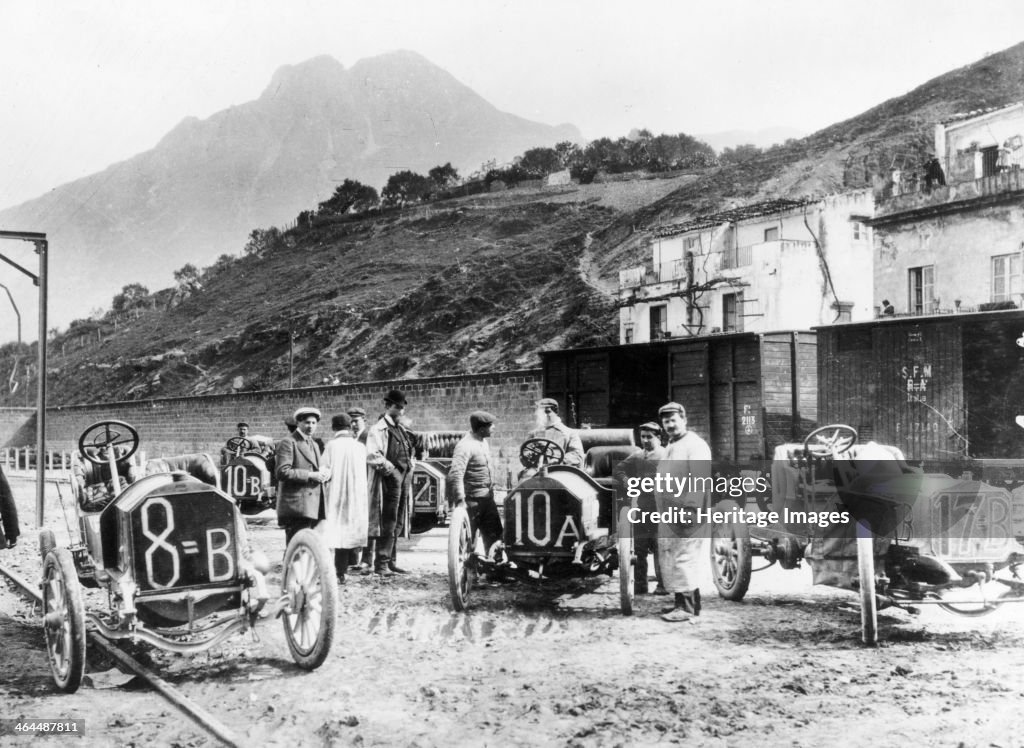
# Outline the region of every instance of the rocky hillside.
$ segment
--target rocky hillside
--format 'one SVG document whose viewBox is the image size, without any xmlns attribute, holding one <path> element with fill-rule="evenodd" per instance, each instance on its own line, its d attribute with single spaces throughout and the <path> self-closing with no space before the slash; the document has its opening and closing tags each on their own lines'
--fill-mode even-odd
<svg viewBox="0 0 1024 748">
<path fill-rule="evenodd" d="M 129 316 L 81 323 L 52 341 L 51 403 L 71 403 L 110 398 L 141 398 L 243 389 L 426 375 L 535 366 L 540 349 L 612 342 L 615 336 L 614 285 L 618 268 L 642 261 L 646 253 L 644 228 L 740 202 L 818 194 L 879 183 L 894 163 L 913 170 L 929 151 L 933 124 L 952 114 L 1024 99 L 1024 44 L 938 78 L 854 118 L 733 165 L 675 178 L 570 187 L 559 193 L 520 190 L 445 201 L 369 219 L 340 221 L 289 232 L 261 255 L 220 263 L 204 272 L 201 288 L 161 292 Z M 0 371 L 6 379 L 14 349 L 0 349 Z M 25 388 L 2 401 L 24 405 Z"/>
<path fill-rule="evenodd" d="M 503 162 L 531 147 L 581 139 L 576 127 L 542 125 L 500 111 L 442 69 L 413 52 L 396 52 L 362 60 L 349 69 L 327 56 L 279 69 L 259 99 L 223 110 L 203 121 L 188 116 L 151 150 L 0 213 L 0 228 L 47 232 L 51 245 L 52 322 L 62 325 L 106 304 L 123 285 L 136 281 L 153 289 L 170 284 L 173 272 L 187 263 L 207 265 L 221 254 L 240 251 L 251 229 L 293 222 L 299 212 L 327 199 L 344 179 L 354 179 L 381 190 L 390 175 L 406 169 L 422 173 L 449 162 L 466 175 L 491 158 Z"/>
</svg>

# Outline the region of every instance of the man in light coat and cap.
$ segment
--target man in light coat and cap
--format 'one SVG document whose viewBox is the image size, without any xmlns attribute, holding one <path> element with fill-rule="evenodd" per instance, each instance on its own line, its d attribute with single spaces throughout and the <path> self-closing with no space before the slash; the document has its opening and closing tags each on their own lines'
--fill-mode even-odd
<svg viewBox="0 0 1024 748">
<path fill-rule="evenodd" d="M 294 416 L 297 426 L 293 432 L 278 442 L 275 453 L 275 471 L 278 479 L 277 512 L 279 525 L 285 529 L 287 544 L 300 529 L 312 528 L 325 517 L 324 478 L 320 472 L 321 452 L 313 437 L 321 416 L 320 411 L 316 407 L 304 406 L 296 410 Z"/>
<path fill-rule="evenodd" d="M 368 428 L 366 441 L 369 484 L 369 535 L 375 542 L 374 572 L 383 576 L 408 573 L 394 564 L 399 527 L 404 525 L 404 514 L 408 504 L 415 461 L 413 436 L 399 423 L 408 401 L 402 390 L 392 389 L 384 397 L 385 413 L 376 423 Z"/>
<path fill-rule="evenodd" d="M 366 448 L 353 437 L 350 418 L 346 413 L 333 416 L 331 424 L 335 436 L 327 443 L 322 457 L 321 472 L 327 481 L 326 496 L 325 520 L 322 524 L 322 533 L 326 546 L 335 551 L 335 568 L 339 583 L 344 583 L 346 572 L 351 562 L 350 553 L 366 545 L 368 520 Z"/>
<path fill-rule="evenodd" d="M 658 553 L 663 583 L 667 592 L 674 595 L 674 606 L 663 611 L 662 619 L 672 622 L 693 621 L 702 611 L 697 577 L 706 544 L 696 520 L 696 509 L 708 506 L 709 493 L 701 490 L 689 490 L 678 494 L 671 492 L 659 492 L 656 496 L 658 512 L 673 510 L 688 513 L 689 520 L 674 523 L 662 522 L 658 524 Z M 676 480 L 690 480 L 711 477 L 711 451 L 709 445 L 695 433 L 688 430 L 685 408 L 679 403 L 671 402 L 659 408 L 659 417 L 662 427 L 668 436 L 664 459 L 659 463 L 658 474 L 670 476 Z"/>
<path fill-rule="evenodd" d="M 563 464 L 579 467 L 583 464 L 584 452 L 580 438 L 576 432 L 564 424 L 558 414 L 559 408 L 558 402 L 552 398 L 544 398 L 537 402 L 536 429 L 529 434 L 529 438 L 540 438 L 547 439 L 557 444 L 564 452 Z"/>
</svg>

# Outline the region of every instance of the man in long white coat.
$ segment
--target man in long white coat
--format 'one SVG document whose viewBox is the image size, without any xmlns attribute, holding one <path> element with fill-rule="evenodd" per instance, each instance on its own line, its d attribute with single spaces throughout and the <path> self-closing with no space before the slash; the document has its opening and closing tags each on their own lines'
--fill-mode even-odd
<svg viewBox="0 0 1024 748">
<path fill-rule="evenodd" d="M 339 583 L 344 583 L 351 551 L 366 546 L 368 523 L 367 456 L 366 447 L 355 439 L 350 429 L 351 419 L 346 413 L 332 417 L 333 438 L 326 444 L 321 462 L 321 472 L 326 482 L 325 518 L 320 527 L 326 546 L 334 550 L 336 572 Z"/>
</svg>

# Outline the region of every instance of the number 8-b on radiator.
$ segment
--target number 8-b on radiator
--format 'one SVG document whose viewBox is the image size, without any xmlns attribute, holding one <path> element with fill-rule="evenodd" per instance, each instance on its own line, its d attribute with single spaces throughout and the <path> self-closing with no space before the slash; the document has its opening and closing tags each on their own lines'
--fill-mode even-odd
<svg viewBox="0 0 1024 748">
<path fill-rule="evenodd" d="M 204 492 L 152 495 L 115 507 L 124 513 L 120 519 L 128 533 L 121 535 L 122 539 L 130 539 L 134 575 L 139 591 L 218 586 L 235 579 L 238 555 L 233 504 L 215 492 Z"/>
</svg>

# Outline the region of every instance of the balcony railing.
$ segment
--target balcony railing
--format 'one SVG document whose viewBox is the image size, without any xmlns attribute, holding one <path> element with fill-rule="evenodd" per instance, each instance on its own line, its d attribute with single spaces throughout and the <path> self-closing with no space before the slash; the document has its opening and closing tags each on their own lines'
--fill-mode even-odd
<svg viewBox="0 0 1024 748">
<path fill-rule="evenodd" d="M 722 269 L 732 269 L 751 266 L 754 255 L 763 257 L 768 256 L 777 256 L 781 251 L 806 248 L 813 248 L 813 242 L 802 240 L 788 240 L 784 239 L 764 242 L 728 249 L 723 252 Z"/>
<path fill-rule="evenodd" d="M 924 180 L 901 181 L 898 195 L 883 195 L 876 204 L 875 219 L 924 208 L 933 208 L 941 205 L 1024 190 L 1024 169 L 1015 168 L 991 176 L 929 188 Z"/>
<path fill-rule="evenodd" d="M 645 267 L 634 267 L 619 271 L 619 289 L 627 289 L 671 281 L 682 281 L 686 279 L 686 268 L 684 260 L 675 260 L 658 265 L 653 270 Z"/>
</svg>

